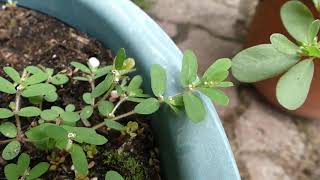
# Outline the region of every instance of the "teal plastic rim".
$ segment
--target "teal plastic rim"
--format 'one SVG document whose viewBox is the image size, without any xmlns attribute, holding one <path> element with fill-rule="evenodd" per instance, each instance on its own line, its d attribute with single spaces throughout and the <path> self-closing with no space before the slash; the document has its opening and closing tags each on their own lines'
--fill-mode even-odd
<svg viewBox="0 0 320 180">
<path fill-rule="evenodd" d="M 18 5 L 37 10 L 54 17 L 97 39 L 114 52 L 121 48 L 125 48 L 128 54 L 136 59 L 139 71 L 144 75 L 145 87 L 149 87 L 149 69 L 152 64 L 160 64 L 167 70 L 168 76 L 168 86 L 167 95 L 173 95 L 181 89 L 179 82 L 179 76 L 181 65 L 182 53 L 162 29 L 146 14 L 129 0 L 18 0 Z M 205 103 L 207 114 L 204 121 L 198 124 L 193 124 L 183 113 L 178 115 L 173 113 L 167 108 L 163 108 L 159 113 L 155 114 L 152 123 L 160 149 L 161 167 L 162 175 L 164 179 L 173 180 L 240 180 L 240 176 L 226 135 L 220 120 L 212 103 L 208 98 L 199 94 Z"/>
</svg>

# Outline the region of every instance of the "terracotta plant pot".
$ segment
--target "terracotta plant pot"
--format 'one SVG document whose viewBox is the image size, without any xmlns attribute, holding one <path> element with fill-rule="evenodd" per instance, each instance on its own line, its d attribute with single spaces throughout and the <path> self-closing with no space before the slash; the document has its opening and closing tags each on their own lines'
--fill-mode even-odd
<svg viewBox="0 0 320 180">
<path fill-rule="evenodd" d="M 146 14 L 129 0 L 17 0 L 18 5 L 40 11 L 56 18 L 86 33 L 100 41 L 115 52 L 120 48 L 124 47 L 130 57 L 134 57 L 137 61 L 137 66 L 139 70 L 145 77 L 145 82 L 148 82 L 149 72 L 151 64 L 159 64 L 166 68 L 169 80 L 167 93 L 171 94 L 175 94 L 182 88 L 179 84 L 179 76 L 181 65 L 182 53 L 173 42 L 157 24 Z M 217 113 L 212 103 L 209 99 L 202 96 L 206 107 L 207 114 L 204 121 L 195 125 L 183 114 L 178 115 L 173 113 L 169 109 L 163 108 L 160 113 L 154 114 L 152 123 L 160 150 L 162 175 L 163 179 L 174 180 L 240 180 L 240 176 L 228 141 L 222 125 Z"/>
<path fill-rule="evenodd" d="M 259 4 L 257 8 L 256 13 L 252 21 L 251 27 L 250 27 L 247 40 L 246 47 L 250 47 L 256 45 L 266 43 L 270 43 L 269 38 L 271 34 L 276 33 L 280 33 L 290 37 L 286 31 L 281 21 L 280 14 L 280 10 L 283 4 L 289 0 L 262 0 Z M 297 115 L 308 118 L 320 118 L 320 62 L 315 60 L 315 71 L 309 94 L 306 101 L 303 106 L 296 110 L 290 112 Z M 272 104 L 283 109 L 276 99 L 276 85 L 278 81 L 279 77 L 274 78 L 262 81 L 255 84 L 256 89 Z M 311 0 L 302 0 L 302 2 L 311 8 L 315 16 L 318 17 L 318 14 L 313 5 Z"/>
</svg>

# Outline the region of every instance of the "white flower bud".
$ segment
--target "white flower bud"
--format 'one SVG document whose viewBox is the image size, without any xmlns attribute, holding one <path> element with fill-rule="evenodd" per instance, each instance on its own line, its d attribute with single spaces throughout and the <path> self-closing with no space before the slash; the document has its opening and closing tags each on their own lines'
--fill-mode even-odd
<svg viewBox="0 0 320 180">
<path fill-rule="evenodd" d="M 89 63 L 88 61 L 89 66 L 91 66 L 93 68 L 98 68 L 100 66 L 100 62 L 96 57 L 92 57 L 90 58 L 89 59 Z"/>
<path fill-rule="evenodd" d="M 74 133 L 68 133 L 68 138 L 71 139 L 75 138 L 76 136 L 76 134 Z"/>
<path fill-rule="evenodd" d="M 112 90 L 114 91 L 111 91 L 111 97 L 114 98 L 118 98 L 119 96 L 117 91 L 116 90 Z"/>
</svg>

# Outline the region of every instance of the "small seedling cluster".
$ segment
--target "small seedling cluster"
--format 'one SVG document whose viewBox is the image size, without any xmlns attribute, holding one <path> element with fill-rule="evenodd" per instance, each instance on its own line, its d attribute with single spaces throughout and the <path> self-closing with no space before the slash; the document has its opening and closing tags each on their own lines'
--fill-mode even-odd
<svg viewBox="0 0 320 180">
<path fill-rule="evenodd" d="M 139 74 L 131 78 L 129 74 L 135 71 L 135 60 L 127 57 L 124 49 L 120 49 L 116 56 L 112 65 L 106 66 L 100 66 L 100 60 L 91 57 L 86 65 L 75 61 L 70 64 L 74 67 L 71 73 L 65 70 L 55 74 L 53 69 L 37 66 L 27 66 L 21 74 L 11 67 L 5 67 L 4 71 L 11 80 L 0 77 L 0 92 L 14 96 L 14 100 L 5 107 L 0 109 L 0 133 L 8 139 L 0 141 L 0 144 L 5 145 L 1 155 L 4 160 L 10 161 L 18 157 L 24 144 L 32 145 L 39 150 L 50 151 L 54 153 L 47 157 L 49 162 L 40 163 L 33 168 L 29 168 L 30 157 L 26 153 L 21 154 L 16 164 L 8 164 L 5 168 L 5 175 L 10 180 L 17 180 L 20 176 L 24 179 L 36 179 L 45 173 L 48 169 L 55 170 L 65 159 L 69 153 L 77 177 L 87 177 L 89 170 L 88 160 L 94 157 L 97 153 L 96 146 L 105 145 L 108 141 L 104 135 L 99 134 L 96 130 L 104 127 L 118 131 L 132 138 L 136 137 L 139 126 L 137 122 L 128 122 L 125 126 L 118 121 L 134 114 L 148 115 L 154 113 L 163 105 L 167 105 L 176 112 L 183 108 L 192 121 L 196 123 L 201 122 L 205 117 L 205 107 L 197 92 L 201 92 L 217 103 L 224 105 L 228 105 L 228 97 L 218 89 L 232 86 L 231 82 L 226 81 L 231 63 L 231 59 L 221 59 L 216 61 L 205 73 L 201 79 L 197 77 L 197 59 L 193 52 L 189 50 L 184 53 L 180 78 L 184 91 L 172 96 L 165 96 L 167 85 L 167 77 L 165 69 L 159 65 L 153 65 L 150 70 L 152 91 L 154 95 L 146 94 L 141 87 L 144 79 Z M 90 88 L 89 92 L 85 92 L 82 96 L 84 106 L 79 108 L 72 104 L 68 104 L 64 107 L 58 106 L 56 102 L 59 98 L 57 90 L 71 81 L 77 81 L 81 83 L 87 83 Z M 119 108 L 126 102 L 132 102 L 136 104 L 133 109 L 124 113 L 119 113 Z M 110 171 L 105 175 L 108 180 L 122 179 L 118 172 Z M 92 118 L 98 114 L 100 122 L 93 122 Z M 24 124 L 29 120 L 28 128 L 22 128 L 22 120 Z M 66 156 L 56 156 L 60 152 Z"/>
<path fill-rule="evenodd" d="M 235 56 L 233 59 L 232 73 L 239 81 L 251 83 L 271 78 L 276 76 L 281 75 L 276 88 L 276 95 L 278 100 L 281 105 L 290 110 L 294 110 L 302 106 L 306 99 L 310 88 L 314 73 L 314 63 L 320 56 L 320 46 L 318 42 L 318 35 L 320 27 L 320 20 L 314 18 L 312 13 L 306 5 L 299 1 L 293 0 L 285 3 L 281 9 L 281 18 L 284 25 L 289 34 L 295 39 L 295 42 L 290 41 L 286 36 L 277 33 L 270 36 L 271 44 L 264 44 L 252 47 L 244 50 Z M 320 10 L 320 4 L 318 0 L 313 0 L 314 3 L 317 9 Z"/>
</svg>

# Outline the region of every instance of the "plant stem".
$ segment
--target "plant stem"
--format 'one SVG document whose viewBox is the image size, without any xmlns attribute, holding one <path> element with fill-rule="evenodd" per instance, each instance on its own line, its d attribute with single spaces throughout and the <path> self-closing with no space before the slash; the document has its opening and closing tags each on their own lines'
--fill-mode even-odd
<svg viewBox="0 0 320 180">
<path fill-rule="evenodd" d="M 119 108 L 121 104 L 127 100 L 129 98 L 126 96 L 122 98 L 121 98 L 113 109 L 111 113 L 110 114 L 114 115 L 114 114 L 118 108 Z"/>
<path fill-rule="evenodd" d="M 6 140 L 0 141 L 0 145 L 7 144 L 14 140 L 15 139 L 8 139 L 10 140 Z"/>
<path fill-rule="evenodd" d="M 124 114 L 118 116 L 112 119 L 109 120 L 111 120 L 116 121 L 129 116 L 136 114 L 134 111 L 129 111 L 131 112 L 128 112 Z M 105 122 L 102 122 L 92 127 L 94 129 L 98 129 L 104 126 L 105 126 Z"/>
<path fill-rule="evenodd" d="M 19 88 L 20 84 L 18 87 L 18 88 L 15 99 L 15 105 L 16 103 L 15 112 L 15 118 L 17 129 L 17 139 L 19 140 L 23 135 L 21 131 L 21 123 L 19 115 L 16 113 L 20 111 L 21 101 L 21 88 Z M 24 70 L 22 76 L 22 82 L 27 76 L 27 72 L 28 71 Z"/>
</svg>

